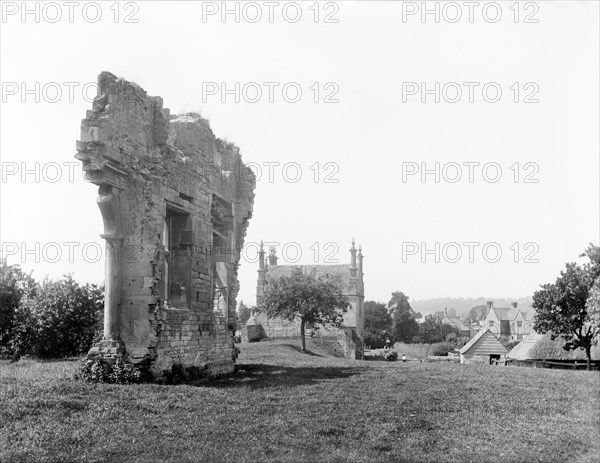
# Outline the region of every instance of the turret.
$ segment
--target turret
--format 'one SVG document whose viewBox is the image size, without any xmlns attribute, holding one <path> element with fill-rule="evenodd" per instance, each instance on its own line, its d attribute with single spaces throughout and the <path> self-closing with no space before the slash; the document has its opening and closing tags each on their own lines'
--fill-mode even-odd
<svg viewBox="0 0 600 463">
<path fill-rule="evenodd" d="M 358 271 L 359 293 L 364 294 L 364 290 L 363 271 L 363 259 L 364 257 L 362 253 L 362 247 L 363 246 L 359 245 L 358 258 Z"/>
<path fill-rule="evenodd" d="M 259 260 L 259 272 L 264 271 L 265 269 L 265 261 L 264 257 L 265 257 L 264 245 L 262 241 L 261 241 L 258 254 Z"/>
<path fill-rule="evenodd" d="M 353 237 L 352 242 L 352 246 L 350 250 L 351 256 L 351 268 L 356 268 L 357 266 L 357 251 L 355 247 L 355 241 Z"/>
<path fill-rule="evenodd" d="M 261 241 L 258 254 L 259 260 L 258 278 L 257 285 L 256 299 L 257 305 L 261 304 L 263 299 L 265 282 L 266 280 L 265 255 L 263 242 Z"/>
<path fill-rule="evenodd" d="M 278 258 L 276 255 L 276 248 L 273 246 L 271 246 L 269 252 L 268 261 L 269 259 L 269 265 L 277 265 Z"/>
</svg>

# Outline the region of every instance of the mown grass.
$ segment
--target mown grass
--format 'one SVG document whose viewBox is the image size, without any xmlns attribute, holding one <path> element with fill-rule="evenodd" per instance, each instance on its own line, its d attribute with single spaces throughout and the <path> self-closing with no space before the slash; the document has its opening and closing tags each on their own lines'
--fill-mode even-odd
<svg viewBox="0 0 600 463">
<path fill-rule="evenodd" d="M 596 462 L 600 453 L 600 377 L 597 372 L 568 371 L 414 362 L 369 362 L 332 358 L 314 348 L 313 356 L 299 352 L 298 345 L 286 342 L 243 344 L 238 370 L 232 377 L 191 385 L 165 386 L 149 384 L 129 386 L 81 383 L 71 379 L 77 362 L 37 363 L 25 360 L 14 364 L 0 363 L 0 462 L 25 461 L 161 461 L 174 462 L 319 461 L 544 462 Z"/>
</svg>

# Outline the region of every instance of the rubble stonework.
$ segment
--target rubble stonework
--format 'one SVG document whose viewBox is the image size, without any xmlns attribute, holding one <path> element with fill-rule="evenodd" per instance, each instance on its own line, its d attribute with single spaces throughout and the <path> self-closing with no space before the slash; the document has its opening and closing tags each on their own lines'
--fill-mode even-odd
<svg viewBox="0 0 600 463">
<path fill-rule="evenodd" d="M 251 171 L 244 166 L 237 146 L 215 137 L 206 120 L 193 113 L 175 116 L 162 106 L 162 98 L 149 96 L 137 85 L 104 72 L 98 77 L 98 94 L 81 125 L 81 139 L 77 144 L 76 158 L 82 162 L 86 179 L 99 187 L 97 202 L 103 218 L 106 245 L 104 339 L 90 350 L 87 358 L 109 360 L 123 354 L 133 363 L 149 365 L 150 371 L 156 378 L 173 367 L 195 367 L 209 376 L 232 372 L 236 354 L 234 344 L 236 296 L 239 288 L 237 273 L 241 249 L 253 207 L 255 179 Z M 230 166 L 236 166 L 235 176 Z"/>
</svg>

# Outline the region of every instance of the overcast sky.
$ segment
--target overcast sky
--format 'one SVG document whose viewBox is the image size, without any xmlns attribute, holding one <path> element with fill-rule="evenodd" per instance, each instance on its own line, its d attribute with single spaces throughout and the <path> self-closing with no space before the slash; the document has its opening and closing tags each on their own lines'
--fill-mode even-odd
<svg viewBox="0 0 600 463">
<path fill-rule="evenodd" d="M 3 2 L 1 30 L 1 242 L 9 263 L 19 263 L 38 278 L 72 273 L 80 281 L 103 282 L 104 259 L 95 252 L 103 248 L 101 216 L 95 202 L 98 188 L 84 181 L 74 155 L 82 118 L 90 107 L 97 75 L 104 70 L 139 84 L 151 95 L 161 96 L 172 113 L 196 111 L 207 117 L 216 136 L 234 142 L 260 176 L 240 271 L 240 299 L 254 303 L 257 273 L 255 242 L 279 242 L 280 264 L 347 263 L 352 237 L 364 247 L 365 298 L 386 301 L 396 289 L 415 299 L 442 297 L 517 297 L 530 294 L 542 283 L 554 280 L 566 261 L 575 261 L 590 241 L 599 242 L 599 12 L 597 1 L 521 2 L 516 9 L 511 2 L 482 2 L 471 10 L 462 2 L 427 2 L 432 13 L 422 16 L 422 2 L 278 2 L 227 3 L 231 13 L 222 18 L 223 2 L 147 2 L 66 3 L 28 2 L 31 12 L 23 16 L 20 2 Z"/>
</svg>

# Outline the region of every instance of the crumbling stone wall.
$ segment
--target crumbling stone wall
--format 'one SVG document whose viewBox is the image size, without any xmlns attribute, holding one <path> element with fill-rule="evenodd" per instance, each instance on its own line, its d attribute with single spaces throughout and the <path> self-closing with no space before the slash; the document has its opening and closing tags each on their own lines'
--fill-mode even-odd
<svg viewBox="0 0 600 463">
<path fill-rule="evenodd" d="M 255 178 L 242 162 L 239 150 L 235 145 L 216 138 L 205 119 L 194 113 L 174 116 L 165 109 L 161 98 L 149 96 L 137 85 L 105 72 L 98 77 L 98 94 L 81 125 L 81 139 L 77 144 L 76 158 L 82 161 L 85 178 L 99 187 L 97 201 L 104 223 L 103 237 L 106 241 L 106 292 L 104 340 L 92 348 L 88 357 L 108 360 L 123 353 L 134 363 L 147 363 L 155 376 L 159 376 L 176 364 L 185 367 L 197 367 L 210 376 L 232 371 L 236 353 L 234 342 L 236 297 L 239 287 L 237 275 L 241 249 L 253 207 Z"/>
</svg>

